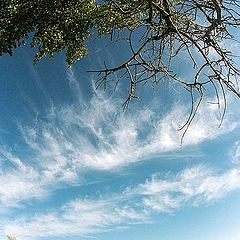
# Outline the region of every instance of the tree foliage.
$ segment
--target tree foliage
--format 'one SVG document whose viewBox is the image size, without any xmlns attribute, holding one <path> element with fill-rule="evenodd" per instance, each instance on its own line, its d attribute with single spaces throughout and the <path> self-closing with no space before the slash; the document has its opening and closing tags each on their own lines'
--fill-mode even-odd
<svg viewBox="0 0 240 240">
<path fill-rule="evenodd" d="M 16 240 L 16 237 L 10 236 L 6 236 L 6 240 Z"/>
<path fill-rule="evenodd" d="M 239 70 L 232 52 L 230 46 L 235 40 L 233 32 L 240 25 L 240 4 L 238 0 L 106 0 L 102 1 L 86 0 L 5 0 L 0 2 L 0 54 L 12 54 L 13 48 L 23 45 L 25 40 L 29 34 L 33 34 L 31 46 L 39 48 L 34 61 L 38 61 L 45 55 L 52 56 L 56 53 L 66 49 L 66 61 L 70 65 L 87 54 L 86 41 L 91 35 L 109 35 L 111 40 L 124 40 L 128 45 L 130 58 L 117 66 L 111 66 L 105 65 L 102 70 L 97 71 L 101 76 L 98 81 L 99 86 L 113 80 L 117 83 L 126 78 L 129 82 L 128 96 L 124 104 L 125 108 L 131 99 L 136 97 L 136 87 L 148 81 L 154 84 L 158 83 L 165 79 L 168 79 L 181 84 L 189 93 L 191 98 L 191 112 L 184 128 L 190 124 L 209 86 L 215 91 L 216 103 L 220 105 L 223 99 L 224 113 L 226 106 L 226 90 L 230 90 L 235 95 L 240 96 L 237 85 Z M 191 80 L 181 79 L 171 65 L 178 60 L 179 56 L 188 58 L 194 74 Z M 122 33 L 121 39 L 116 33 Z"/>
</svg>

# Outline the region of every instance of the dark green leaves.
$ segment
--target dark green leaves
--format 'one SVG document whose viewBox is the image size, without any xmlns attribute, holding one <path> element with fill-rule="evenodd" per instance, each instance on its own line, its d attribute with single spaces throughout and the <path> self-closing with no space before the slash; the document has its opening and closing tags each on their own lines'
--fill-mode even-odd
<svg viewBox="0 0 240 240">
<path fill-rule="evenodd" d="M 33 34 L 30 47 L 37 47 L 38 49 L 34 62 L 38 62 L 43 57 L 47 55 L 51 57 L 56 53 L 65 50 L 66 52 L 66 60 L 69 66 L 87 54 L 87 50 L 85 46 L 85 42 L 91 35 L 91 33 L 96 32 L 101 35 L 111 33 L 114 28 L 120 31 L 125 28 L 131 29 L 135 27 L 146 17 L 148 1 L 144 0 L 103 1 L 98 4 L 93 0 L 6 0 L 0 3 L 0 55 L 5 53 L 12 54 L 13 49 L 22 45 L 31 32 Z"/>
<path fill-rule="evenodd" d="M 85 41 L 90 37 L 92 32 L 96 32 L 101 35 L 110 34 L 115 28 L 119 31 L 125 28 L 132 29 L 141 23 L 145 21 L 148 16 L 148 1 L 144 0 L 103 1 L 98 4 L 93 0 L 6 0 L 0 4 L 0 55 L 5 53 L 12 54 L 13 49 L 22 45 L 31 32 L 33 36 L 31 43 L 32 48 L 37 46 L 38 50 L 34 61 L 37 62 L 43 57 L 47 55 L 52 57 L 55 53 L 66 50 L 66 60 L 69 66 L 87 54 L 87 50 L 85 46 Z"/>
<path fill-rule="evenodd" d="M 22 41 L 33 31 L 32 47 L 38 47 L 38 51 L 36 55 L 35 62 L 39 61 L 43 56 L 47 55 L 52 56 L 56 53 L 66 49 L 66 61 L 70 65 L 87 54 L 87 52 L 83 42 L 91 35 L 90 32 L 93 26 L 93 17 L 96 6 L 94 1 L 90 0 L 81 1 L 47 0 L 32 0 L 28 1 L 6 0 L 5 4 L 1 4 L 0 15 L 0 53 L 2 54 L 7 53 L 12 54 L 12 49 L 22 45 Z"/>
</svg>

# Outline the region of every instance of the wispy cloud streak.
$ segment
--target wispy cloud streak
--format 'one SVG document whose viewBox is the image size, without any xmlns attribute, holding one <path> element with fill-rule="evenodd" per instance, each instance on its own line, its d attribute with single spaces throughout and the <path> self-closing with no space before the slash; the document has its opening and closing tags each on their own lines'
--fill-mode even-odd
<svg viewBox="0 0 240 240">
<path fill-rule="evenodd" d="M 59 236 L 63 237 L 76 235 L 80 236 L 93 235 L 99 232 L 113 230 L 133 224 L 151 223 L 152 214 L 170 212 L 183 207 L 189 206 L 193 206 L 197 207 L 205 204 L 209 204 L 225 196 L 233 191 L 240 190 L 240 169 L 230 169 L 221 173 L 217 173 L 202 166 L 196 166 L 182 171 L 176 175 L 172 175 L 165 178 L 159 175 L 155 175 L 144 183 L 126 189 L 120 194 L 93 199 L 76 199 L 65 204 L 59 209 L 51 211 L 47 211 L 43 214 L 39 214 L 20 218 L 13 221 L 9 221 L 1 226 L 2 232 L 6 234 L 10 233 L 18 237 L 19 240 L 24 239 L 37 239 L 42 237 Z"/>
<path fill-rule="evenodd" d="M 20 239 L 32 239 L 51 236 L 70 236 L 77 235 L 84 236 L 95 233 L 105 231 L 122 226 L 126 226 L 130 224 L 134 224 L 146 222 L 148 221 L 146 215 L 127 206 L 122 205 L 121 199 L 117 198 L 110 198 L 106 199 L 93 200 L 87 199 L 77 199 L 66 204 L 60 209 L 40 215 L 36 215 L 32 217 L 20 219 L 5 225 L 2 230 L 5 234 L 10 232 Z"/>
<path fill-rule="evenodd" d="M 0 202 L 5 205 L 12 205 L 32 197 L 41 197 L 49 193 L 55 188 L 63 184 L 79 183 L 79 178 L 84 170 L 112 171 L 135 162 L 146 160 L 152 156 L 179 149 L 182 133 L 177 130 L 186 119 L 187 108 L 175 104 L 166 115 L 160 118 L 156 110 L 156 106 L 123 113 L 117 100 L 105 96 L 103 92 L 95 91 L 90 100 L 84 100 L 74 75 L 69 75 L 71 85 L 75 90 L 76 100 L 74 104 L 66 106 L 52 106 L 44 120 L 35 119 L 31 126 L 19 125 L 23 141 L 24 154 L 1 147 L 3 161 L 8 163 L 9 167 L 5 169 L 5 165 L 0 165 L 1 174 L 0 197 Z M 227 115 L 221 128 L 217 127 L 219 123 L 219 115 L 218 108 L 214 105 L 205 103 L 199 110 L 199 114 L 190 127 L 184 139 L 184 146 L 197 144 L 229 132 L 240 125 L 234 116 Z M 14 186 L 17 181 L 20 186 Z"/>
<path fill-rule="evenodd" d="M 144 184 L 139 185 L 137 188 L 131 190 L 132 193 L 142 195 L 144 200 L 143 199 L 144 206 L 155 211 L 163 212 L 166 211 L 170 211 L 190 203 L 191 205 L 196 206 L 214 202 L 229 193 L 240 189 L 240 170 L 234 168 L 220 174 L 217 174 L 205 167 L 201 166 L 190 168 L 183 171 L 173 178 L 164 180 L 155 174 L 149 182 L 149 180 Z"/>
</svg>

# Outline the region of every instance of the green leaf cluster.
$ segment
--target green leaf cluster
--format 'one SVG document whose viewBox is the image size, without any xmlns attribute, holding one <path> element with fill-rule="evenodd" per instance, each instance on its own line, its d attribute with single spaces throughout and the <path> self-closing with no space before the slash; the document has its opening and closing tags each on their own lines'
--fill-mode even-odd
<svg viewBox="0 0 240 240">
<path fill-rule="evenodd" d="M 37 62 L 43 57 L 47 55 L 51 57 L 56 53 L 65 50 L 66 52 L 66 60 L 69 66 L 87 54 L 87 49 L 85 45 L 86 40 L 94 33 L 103 34 L 109 34 L 115 28 L 121 30 L 126 27 L 130 28 L 137 25 L 144 9 L 144 1 L 138 1 L 134 0 L 130 1 L 119 1 L 117 5 L 112 3 L 112 1 L 103 1 L 99 4 L 94 0 L 6 0 L 0 2 L 0 55 L 7 53 L 11 55 L 14 48 L 19 47 L 25 44 L 28 36 L 33 34 L 31 41 L 31 46 L 39 48 L 34 61 Z"/>
</svg>

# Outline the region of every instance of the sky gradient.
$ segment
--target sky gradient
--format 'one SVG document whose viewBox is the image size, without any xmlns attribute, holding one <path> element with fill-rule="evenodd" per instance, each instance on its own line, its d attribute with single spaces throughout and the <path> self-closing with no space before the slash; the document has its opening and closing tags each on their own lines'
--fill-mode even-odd
<svg viewBox="0 0 240 240">
<path fill-rule="evenodd" d="M 113 63 L 119 60 L 118 46 L 112 52 L 92 41 L 91 51 L 88 57 L 74 65 L 72 69 L 67 69 L 62 53 L 51 59 L 44 59 L 37 65 L 32 64 L 33 50 L 26 48 L 16 50 L 13 57 L 4 56 L 0 58 L 0 185 L 0 238 L 4 239 L 6 235 L 16 236 L 18 240 L 54 239 L 81 239 L 92 238 L 102 240 L 138 239 L 165 240 L 238 240 L 240 235 L 240 139 L 239 100 L 228 95 L 228 109 L 220 129 L 221 111 L 216 104 L 210 104 L 214 99 L 206 99 L 186 134 L 181 145 L 182 132 L 178 130 L 186 120 L 189 109 L 189 100 L 184 90 L 175 88 L 167 81 L 160 84 L 154 89 L 149 85 L 145 85 L 141 88 L 140 99 L 132 102 L 127 110 L 123 111 L 121 106 L 126 96 L 126 87 L 123 82 L 114 92 L 111 86 L 105 90 L 95 88 L 94 81 L 98 77 L 85 71 L 100 67 L 103 55 Z M 176 67 L 184 79 L 192 74 L 184 64 Z M 124 51 L 120 57 L 124 57 Z"/>
</svg>

